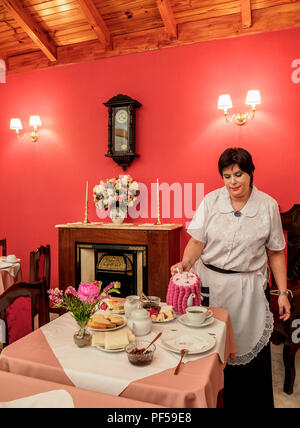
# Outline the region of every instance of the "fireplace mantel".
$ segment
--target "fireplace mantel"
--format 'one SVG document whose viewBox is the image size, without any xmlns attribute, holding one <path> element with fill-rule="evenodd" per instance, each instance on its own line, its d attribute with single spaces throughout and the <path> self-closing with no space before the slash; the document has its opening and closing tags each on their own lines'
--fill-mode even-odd
<svg viewBox="0 0 300 428">
<path fill-rule="evenodd" d="M 76 243 L 122 244 L 131 245 L 146 245 L 148 249 L 148 294 L 159 296 L 165 300 L 170 277 L 170 267 L 179 261 L 180 257 L 180 236 L 181 224 L 172 224 L 154 225 L 146 223 L 141 225 L 133 224 L 129 224 L 115 225 L 111 223 L 69 223 L 57 225 L 59 236 L 59 288 L 65 290 L 67 286 L 76 284 Z"/>
</svg>

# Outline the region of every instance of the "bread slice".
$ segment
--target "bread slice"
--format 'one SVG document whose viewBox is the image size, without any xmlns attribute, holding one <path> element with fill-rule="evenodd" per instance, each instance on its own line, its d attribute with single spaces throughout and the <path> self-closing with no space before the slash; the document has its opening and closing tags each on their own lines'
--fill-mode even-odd
<svg viewBox="0 0 300 428">
<path fill-rule="evenodd" d="M 122 317 L 118 315 L 112 314 L 108 314 L 110 315 L 105 315 L 105 318 L 109 320 L 111 322 L 116 324 L 118 326 L 122 326 L 120 325 L 124 324 L 124 320 L 123 317 Z"/>
<path fill-rule="evenodd" d="M 124 329 L 112 332 L 106 332 L 105 335 L 105 349 L 109 350 L 113 350 L 122 348 L 126 347 L 129 343 L 128 335 L 126 331 Z"/>
<path fill-rule="evenodd" d="M 116 323 L 111 322 L 110 320 L 106 318 L 103 314 L 99 313 L 95 313 L 97 314 L 94 314 L 88 324 L 88 327 L 98 329 L 116 328 Z"/>
<path fill-rule="evenodd" d="M 94 332 L 92 336 L 92 346 L 97 346 L 104 347 L 105 345 L 105 332 Z"/>
</svg>

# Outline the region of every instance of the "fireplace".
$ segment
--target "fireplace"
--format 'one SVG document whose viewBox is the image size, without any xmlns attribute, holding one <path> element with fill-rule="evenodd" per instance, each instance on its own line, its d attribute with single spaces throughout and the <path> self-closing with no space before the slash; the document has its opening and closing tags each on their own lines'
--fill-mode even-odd
<svg viewBox="0 0 300 428">
<path fill-rule="evenodd" d="M 102 281 L 103 287 L 114 281 L 119 281 L 121 285 L 119 297 L 125 297 L 128 295 L 136 294 L 140 295 L 142 291 L 147 294 L 148 290 L 147 248 L 147 246 L 137 246 L 114 244 L 104 244 L 94 243 L 90 244 L 84 243 L 76 243 L 76 289 L 80 282 L 92 283 L 95 280 Z"/>
<path fill-rule="evenodd" d="M 111 223 L 84 224 L 78 223 L 57 225 L 59 237 L 59 288 L 64 291 L 69 285 L 77 286 L 82 279 L 89 282 L 99 278 L 105 283 L 111 279 L 122 278 L 126 283 L 127 290 L 122 284 L 122 293 L 128 295 L 133 291 L 139 295 L 142 290 L 145 294 L 158 296 L 165 300 L 170 278 L 170 267 L 180 260 L 180 231 L 183 226 L 179 224 L 169 225 L 122 225 L 118 226 Z"/>
</svg>

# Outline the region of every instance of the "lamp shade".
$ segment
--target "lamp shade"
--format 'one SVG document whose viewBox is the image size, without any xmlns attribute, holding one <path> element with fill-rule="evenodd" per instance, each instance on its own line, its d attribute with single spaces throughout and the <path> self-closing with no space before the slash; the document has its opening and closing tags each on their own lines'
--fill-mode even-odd
<svg viewBox="0 0 300 428">
<path fill-rule="evenodd" d="M 220 95 L 218 101 L 218 109 L 227 109 L 232 108 L 232 103 L 231 98 L 229 94 L 223 94 L 225 95 Z"/>
<path fill-rule="evenodd" d="M 31 117 L 30 115 L 29 125 L 35 127 L 41 126 L 41 122 L 40 117 L 36 115 L 32 115 Z"/>
<path fill-rule="evenodd" d="M 22 125 L 21 120 L 17 118 L 12 118 L 10 122 L 10 129 L 18 130 L 23 128 Z"/>
<path fill-rule="evenodd" d="M 246 101 L 246 105 L 252 105 L 261 104 L 261 100 L 260 91 L 258 90 L 249 90 L 247 94 Z"/>
</svg>

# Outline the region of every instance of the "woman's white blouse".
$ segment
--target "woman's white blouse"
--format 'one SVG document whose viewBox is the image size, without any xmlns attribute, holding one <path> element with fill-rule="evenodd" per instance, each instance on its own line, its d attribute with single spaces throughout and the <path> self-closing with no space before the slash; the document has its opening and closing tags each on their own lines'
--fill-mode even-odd
<svg viewBox="0 0 300 428">
<path fill-rule="evenodd" d="M 223 187 L 206 195 L 196 212 L 188 228 L 188 233 L 197 240 L 206 243 L 201 255 L 203 263 L 213 265 L 226 270 L 232 270 L 242 272 L 251 272 L 263 268 L 267 262 L 266 248 L 275 251 L 279 251 L 285 249 L 285 242 L 278 204 L 273 198 L 253 187 L 250 197 L 245 206 L 240 211 L 242 216 L 236 217 L 232 206 L 227 188 Z"/>
</svg>

